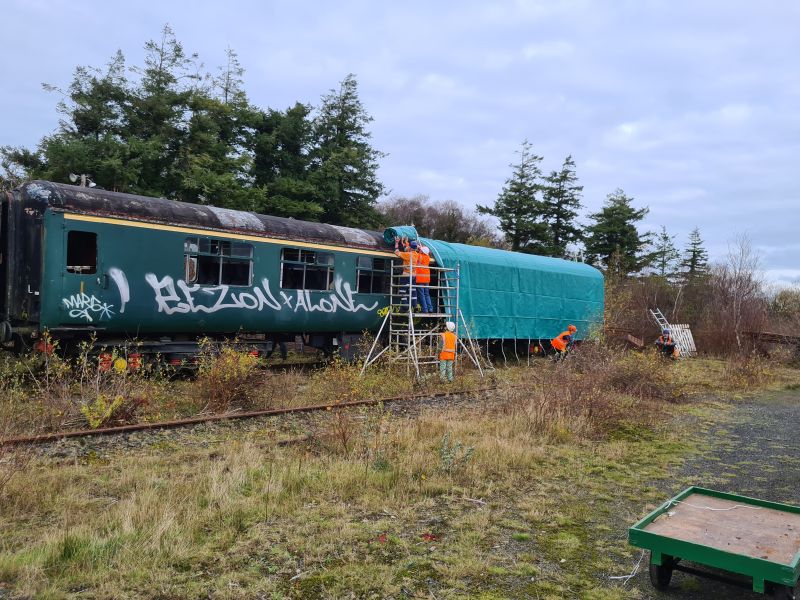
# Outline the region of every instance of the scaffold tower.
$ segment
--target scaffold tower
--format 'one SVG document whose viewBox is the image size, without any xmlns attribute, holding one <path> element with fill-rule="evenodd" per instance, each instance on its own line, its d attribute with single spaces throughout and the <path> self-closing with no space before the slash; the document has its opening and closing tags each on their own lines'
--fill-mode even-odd
<svg viewBox="0 0 800 600">
<path fill-rule="evenodd" d="M 431 365 L 438 365 L 439 337 L 444 330 L 446 321 L 454 322 L 460 352 L 456 352 L 456 364 L 462 354 L 466 356 L 478 369 L 482 377 L 483 371 L 477 346 L 473 339 L 459 306 L 460 266 L 458 262 L 453 269 L 434 265 L 426 267 L 431 272 L 431 284 L 426 286 L 432 299 L 433 312 L 422 312 L 418 297 L 420 285 L 415 283 L 415 264 L 393 264 L 390 282 L 390 303 L 380 328 L 362 368 L 362 375 L 368 367 L 384 355 L 393 361 L 406 363 L 409 373 L 420 379 Z M 380 342 L 385 332 L 387 344 L 379 349 Z"/>
</svg>

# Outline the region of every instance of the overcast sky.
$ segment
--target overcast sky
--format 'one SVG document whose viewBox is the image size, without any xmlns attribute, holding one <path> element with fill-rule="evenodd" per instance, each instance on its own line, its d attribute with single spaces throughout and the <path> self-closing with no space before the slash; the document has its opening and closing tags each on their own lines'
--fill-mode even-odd
<svg viewBox="0 0 800 600">
<path fill-rule="evenodd" d="M 223 62 L 226 46 L 236 50 L 246 71 L 245 87 L 253 104 L 283 109 L 297 101 L 314 104 L 350 72 L 357 76 L 361 98 L 371 116 L 374 147 L 387 153 L 379 174 L 394 195 L 425 194 L 436 200 L 454 199 L 469 207 L 496 199 L 523 139 L 529 139 L 547 171 L 558 168 L 566 155 L 573 154 L 584 191 L 585 214 L 600 209 L 607 194 L 619 187 L 651 211 L 642 228 L 656 230 L 663 224 L 683 248 L 691 228 L 698 227 L 713 258 L 722 258 L 736 235 L 747 234 L 760 253 L 769 280 L 800 284 L 800 194 L 797 181 L 800 155 L 800 4 L 797 0 L 749 1 L 552 0 L 495 2 L 245 1 L 2 0 L 3 48 L 0 64 L 0 144 L 31 146 L 57 127 L 56 96 L 41 89 L 41 82 L 67 86 L 77 65 L 101 66 L 120 48 L 131 64 L 141 64 L 143 42 L 159 37 L 161 27 L 169 22 L 187 51 L 197 52 L 210 71 Z"/>
</svg>

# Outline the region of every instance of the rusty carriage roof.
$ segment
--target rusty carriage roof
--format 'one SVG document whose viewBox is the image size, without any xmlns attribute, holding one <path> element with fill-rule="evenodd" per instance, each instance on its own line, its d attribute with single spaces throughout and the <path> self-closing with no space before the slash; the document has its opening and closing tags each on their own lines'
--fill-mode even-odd
<svg viewBox="0 0 800 600">
<path fill-rule="evenodd" d="M 216 232 L 320 243 L 388 252 L 381 233 L 353 228 L 299 220 L 171 200 L 43 181 L 33 181 L 23 185 L 16 191 L 21 201 L 42 212 L 48 207 L 58 211 L 100 217 L 151 223 L 155 225 L 177 226 L 200 229 Z"/>
</svg>

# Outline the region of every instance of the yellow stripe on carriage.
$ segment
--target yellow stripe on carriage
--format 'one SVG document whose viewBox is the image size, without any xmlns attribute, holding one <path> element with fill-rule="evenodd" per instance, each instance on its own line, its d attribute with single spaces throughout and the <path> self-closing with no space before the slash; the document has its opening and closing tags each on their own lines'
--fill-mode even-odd
<svg viewBox="0 0 800 600">
<path fill-rule="evenodd" d="M 130 227 L 151 229 L 197 235 L 210 236 L 247 241 L 284 245 L 307 248 L 319 249 L 379 256 L 395 256 L 389 251 L 378 251 L 342 246 L 319 244 L 288 239 L 274 238 L 225 232 L 221 230 L 192 228 L 129 220 L 94 216 L 72 213 L 64 213 L 64 218 L 68 220 L 110 224 Z"/>
</svg>

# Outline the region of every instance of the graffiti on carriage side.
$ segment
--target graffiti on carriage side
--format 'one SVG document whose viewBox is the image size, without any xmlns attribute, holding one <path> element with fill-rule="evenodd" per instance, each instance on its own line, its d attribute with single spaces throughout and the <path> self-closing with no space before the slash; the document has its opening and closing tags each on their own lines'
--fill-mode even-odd
<svg viewBox="0 0 800 600">
<path fill-rule="evenodd" d="M 92 322 L 96 319 L 101 320 L 104 318 L 110 319 L 114 314 L 114 305 L 108 303 L 101 300 L 95 296 L 82 293 L 78 293 L 62 299 L 62 303 L 68 311 L 69 317 L 75 319 L 82 319 L 88 322 Z"/>
<path fill-rule="evenodd" d="M 280 301 L 276 298 L 271 289 L 269 279 L 264 278 L 259 285 L 243 290 L 226 285 L 208 286 L 189 284 L 179 278 L 176 282 L 169 274 L 161 278 L 149 272 L 144 278 L 154 291 L 158 311 L 168 315 L 192 313 L 215 313 L 222 310 L 230 309 L 262 311 L 266 309 L 277 311 L 286 310 L 294 312 L 315 312 L 334 313 L 338 311 L 354 313 L 360 311 L 373 311 L 378 305 L 378 301 L 370 306 L 355 302 L 354 293 L 349 284 L 339 279 L 335 280 L 334 290 L 325 297 L 314 299 L 308 290 L 279 291 Z"/>
<path fill-rule="evenodd" d="M 130 290 L 126 275 L 121 269 L 115 267 L 111 267 L 108 272 L 109 277 L 113 280 L 118 289 L 120 297 L 120 306 L 119 310 L 120 314 L 124 313 L 126 304 L 130 301 Z"/>
</svg>

